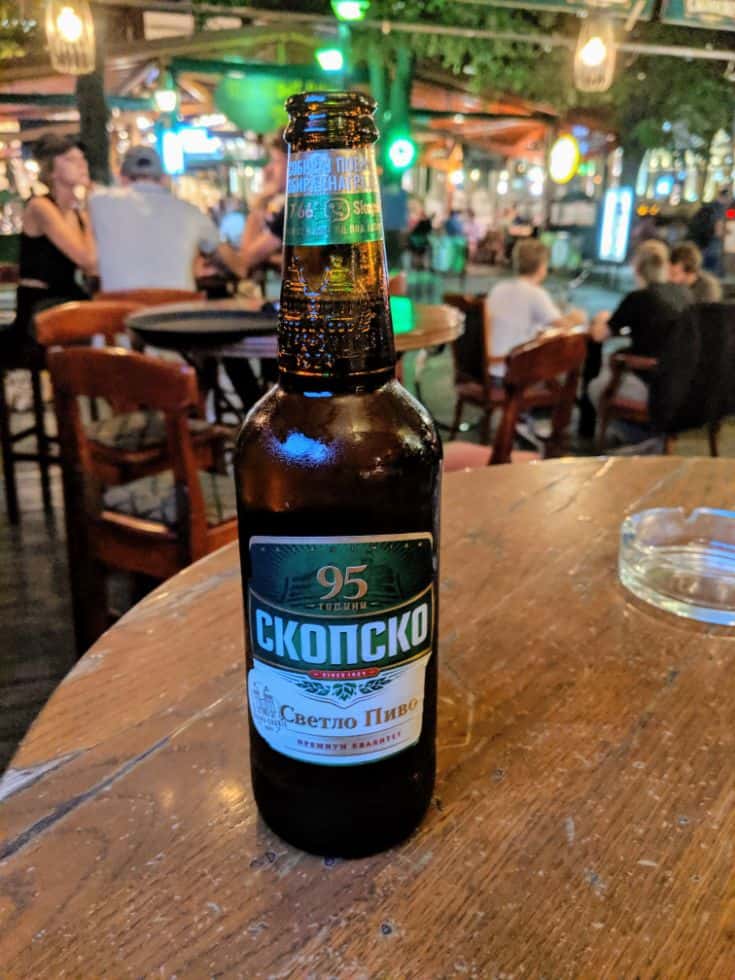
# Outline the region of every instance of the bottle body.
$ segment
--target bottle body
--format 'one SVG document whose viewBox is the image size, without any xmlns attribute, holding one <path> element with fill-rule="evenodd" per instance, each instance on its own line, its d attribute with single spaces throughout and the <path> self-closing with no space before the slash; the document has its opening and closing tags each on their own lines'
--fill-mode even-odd
<svg viewBox="0 0 735 980">
<path fill-rule="evenodd" d="M 255 798 L 266 823 L 284 839 L 310 852 L 347 857 L 373 853 L 404 839 L 419 823 L 430 801 L 434 781 L 436 711 L 437 561 L 441 447 L 429 415 L 396 381 L 382 241 L 315 241 L 325 230 L 310 232 L 309 218 L 321 209 L 304 205 L 307 227 L 287 234 L 279 345 L 279 384 L 249 413 L 238 439 L 235 466 L 245 607 L 251 771 Z M 328 217 L 326 237 L 365 237 L 365 224 L 358 221 L 335 230 Z M 361 197 L 360 183 L 348 203 L 354 214 L 371 216 L 372 197 Z M 348 207 L 331 197 L 340 221 Z"/>
</svg>

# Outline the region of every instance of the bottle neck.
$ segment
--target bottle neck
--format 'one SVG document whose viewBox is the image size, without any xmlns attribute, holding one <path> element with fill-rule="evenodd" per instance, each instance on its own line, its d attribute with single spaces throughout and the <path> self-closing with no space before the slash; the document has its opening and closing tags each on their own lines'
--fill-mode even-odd
<svg viewBox="0 0 735 980">
<path fill-rule="evenodd" d="M 372 144 L 351 147 L 292 151 L 289 156 L 285 225 L 284 267 L 279 328 L 279 365 L 282 385 L 306 391 L 370 389 L 395 376 L 395 354 L 389 302 L 379 187 Z"/>
</svg>

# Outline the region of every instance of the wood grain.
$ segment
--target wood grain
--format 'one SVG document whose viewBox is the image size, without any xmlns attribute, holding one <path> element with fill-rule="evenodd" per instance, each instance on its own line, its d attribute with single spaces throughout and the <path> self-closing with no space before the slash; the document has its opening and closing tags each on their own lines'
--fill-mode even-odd
<svg viewBox="0 0 735 980">
<path fill-rule="evenodd" d="M 234 546 L 207 558 L 162 586 L 107 633 L 62 684 L 28 735 L 3 783 L 0 883 L 0 962 L 9 976 L 455 977 L 730 978 L 735 964 L 735 901 L 733 888 L 735 647 L 732 633 L 657 614 L 630 600 L 616 581 L 617 537 L 622 516 L 641 507 L 677 504 L 735 506 L 735 464 L 724 461 L 653 458 L 546 462 L 479 470 L 447 477 L 444 497 L 439 768 L 436 800 L 423 826 L 404 847 L 357 862 L 322 860 L 299 853 L 273 836 L 256 815 L 248 782 L 240 585 Z"/>
</svg>

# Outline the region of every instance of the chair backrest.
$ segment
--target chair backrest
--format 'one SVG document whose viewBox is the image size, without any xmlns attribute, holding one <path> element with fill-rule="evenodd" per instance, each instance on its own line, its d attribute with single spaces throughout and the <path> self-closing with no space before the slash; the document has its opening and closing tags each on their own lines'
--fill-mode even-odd
<svg viewBox="0 0 735 980">
<path fill-rule="evenodd" d="M 390 296 L 397 296 L 404 297 L 408 295 L 408 281 L 406 271 L 393 274 L 389 277 L 388 286 L 388 291 Z"/>
<path fill-rule="evenodd" d="M 182 289 L 154 288 L 143 288 L 130 290 L 112 291 L 102 291 L 97 293 L 94 298 L 96 301 L 109 300 L 121 300 L 133 302 L 140 306 L 153 306 L 181 302 L 190 302 L 203 300 L 207 297 L 204 292 Z"/>
<path fill-rule="evenodd" d="M 735 304 L 727 303 L 696 304 L 685 311 L 663 336 L 658 359 L 658 368 L 651 380 L 649 402 L 651 419 L 657 431 L 672 434 L 706 425 L 715 425 L 727 416 L 735 415 Z"/>
<path fill-rule="evenodd" d="M 491 464 L 510 463 L 516 422 L 526 399 L 533 399 L 533 390 L 541 386 L 548 393 L 552 411 L 552 429 L 545 456 L 560 455 L 563 450 L 565 432 L 569 424 L 577 390 L 579 378 L 586 354 L 587 338 L 586 333 L 549 331 L 541 337 L 513 349 L 506 358 L 506 403 L 494 442 Z"/>
<path fill-rule="evenodd" d="M 98 335 L 103 335 L 107 344 L 114 345 L 117 336 L 126 333 L 125 321 L 128 315 L 140 308 L 140 303 L 128 301 L 94 301 L 69 302 L 39 312 L 34 316 L 35 333 L 38 343 L 45 347 L 79 344 Z"/>
<path fill-rule="evenodd" d="M 194 554 L 203 554 L 203 539 L 206 534 L 205 508 L 188 421 L 190 410 L 198 407 L 198 389 L 195 370 L 187 365 L 162 360 L 120 348 L 55 347 L 49 351 L 47 361 L 52 380 L 65 481 L 71 476 L 75 492 L 79 493 L 79 480 L 97 481 L 99 472 L 93 463 L 89 440 L 81 418 L 79 397 L 102 398 L 114 403 L 122 390 L 126 402 L 162 412 L 165 418 L 168 456 L 177 486 L 177 500 L 187 503 L 178 517 Z"/>
<path fill-rule="evenodd" d="M 472 381 L 489 384 L 488 361 L 490 350 L 490 329 L 489 314 L 485 295 L 465 295 L 457 293 L 444 293 L 443 302 L 461 311 L 465 315 L 464 332 L 454 341 L 453 348 L 455 382 Z"/>
</svg>

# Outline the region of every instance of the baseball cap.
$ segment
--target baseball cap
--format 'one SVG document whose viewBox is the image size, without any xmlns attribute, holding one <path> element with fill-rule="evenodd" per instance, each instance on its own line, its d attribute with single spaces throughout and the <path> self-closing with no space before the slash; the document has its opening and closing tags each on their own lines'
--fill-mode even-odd
<svg viewBox="0 0 735 980">
<path fill-rule="evenodd" d="M 156 150 L 150 146 L 133 146 L 127 151 L 122 161 L 121 170 L 122 175 L 129 178 L 143 178 L 158 179 L 163 176 L 163 169 L 160 157 Z"/>
</svg>

